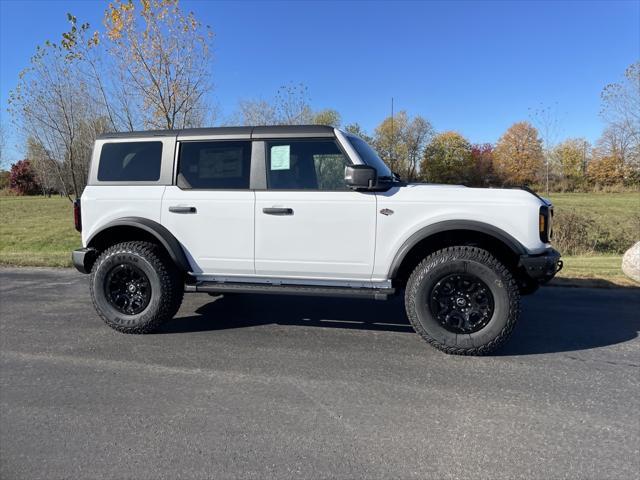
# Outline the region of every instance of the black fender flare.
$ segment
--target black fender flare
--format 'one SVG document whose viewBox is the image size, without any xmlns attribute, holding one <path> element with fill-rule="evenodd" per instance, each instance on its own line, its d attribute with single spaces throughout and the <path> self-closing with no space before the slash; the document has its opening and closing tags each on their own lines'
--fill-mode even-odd
<svg viewBox="0 0 640 480">
<path fill-rule="evenodd" d="M 521 243 L 509 234 L 505 232 L 501 229 L 492 225 L 481 222 L 470 220 L 448 220 L 435 223 L 424 227 L 413 233 L 402 245 L 396 253 L 389 269 L 389 273 L 387 278 L 391 279 L 395 278 L 402 263 L 408 253 L 416 245 L 423 240 L 436 234 L 457 230 L 469 230 L 485 234 L 494 238 L 509 247 L 514 254 L 518 256 L 524 255 L 528 252 Z"/>
<path fill-rule="evenodd" d="M 106 224 L 99 230 L 93 233 L 87 241 L 87 247 L 93 247 L 92 243 L 102 234 L 115 227 L 130 227 L 142 230 L 153 236 L 167 251 L 171 259 L 180 270 L 188 273 L 191 269 L 188 259 L 180 243 L 167 228 L 155 221 L 140 217 L 122 217 Z"/>
</svg>

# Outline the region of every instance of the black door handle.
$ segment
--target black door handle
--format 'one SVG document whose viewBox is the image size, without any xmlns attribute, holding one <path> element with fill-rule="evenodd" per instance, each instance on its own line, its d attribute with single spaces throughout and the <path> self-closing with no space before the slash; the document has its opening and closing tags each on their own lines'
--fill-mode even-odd
<svg viewBox="0 0 640 480">
<path fill-rule="evenodd" d="M 197 211 L 196 207 L 190 206 L 169 206 L 169 211 L 173 213 L 197 213 Z"/>
<path fill-rule="evenodd" d="M 263 213 L 270 215 L 293 215 L 293 212 L 294 213 L 292 208 L 263 208 Z"/>
</svg>

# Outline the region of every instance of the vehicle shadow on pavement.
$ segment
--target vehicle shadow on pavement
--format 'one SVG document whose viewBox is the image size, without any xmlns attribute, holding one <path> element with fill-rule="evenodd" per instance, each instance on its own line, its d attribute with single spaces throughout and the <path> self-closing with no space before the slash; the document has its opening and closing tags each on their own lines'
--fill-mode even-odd
<svg viewBox="0 0 640 480">
<path fill-rule="evenodd" d="M 622 343 L 636 338 L 640 329 L 640 296 L 637 291 L 571 288 L 549 288 L 535 295 L 524 297 L 521 317 L 510 340 L 494 354 L 498 356 L 515 355 L 525 355 L 584 350 Z M 172 334 L 253 327 L 271 324 L 413 333 L 413 329 L 407 320 L 401 296 L 385 302 L 357 299 L 243 294 L 215 298 L 195 310 L 196 315 L 178 316 L 159 330 L 158 334 Z"/>
<path fill-rule="evenodd" d="M 241 328 L 272 324 L 372 330 L 399 332 L 414 332 L 404 313 L 404 307 L 400 298 L 394 298 L 388 301 L 377 301 L 364 299 L 269 295 L 234 294 L 218 297 L 200 307 L 195 311 L 198 315 L 177 318 L 162 327 L 159 333 L 174 333 Z"/>
</svg>

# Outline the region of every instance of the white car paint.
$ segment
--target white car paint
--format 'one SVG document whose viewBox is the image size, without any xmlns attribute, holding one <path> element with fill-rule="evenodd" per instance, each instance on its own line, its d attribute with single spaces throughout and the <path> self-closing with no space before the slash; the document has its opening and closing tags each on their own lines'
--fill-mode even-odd
<svg viewBox="0 0 640 480">
<path fill-rule="evenodd" d="M 278 277 L 356 280 L 369 280 L 372 274 L 375 248 L 376 214 L 376 198 L 374 194 L 348 191 L 256 191 L 255 228 L 255 266 L 257 275 Z M 278 216 L 265 214 L 262 209 L 272 207 L 292 208 L 293 215 Z"/>
<path fill-rule="evenodd" d="M 109 222 L 125 217 L 141 217 L 160 223 L 162 198 L 166 187 L 159 185 L 120 186 L 112 185 L 87 185 L 84 190 L 81 198 L 82 212 L 82 237 L 83 245 L 86 246 L 89 239 Z"/>
<path fill-rule="evenodd" d="M 305 284 L 336 282 L 346 285 L 378 285 L 386 281 L 395 255 L 407 239 L 424 227 L 447 220 L 470 220 L 483 223 L 502 230 L 522 244 L 528 253 L 542 253 L 551 246 L 539 240 L 538 217 L 543 201 L 524 190 L 481 189 L 458 186 L 417 184 L 394 187 L 385 192 L 252 190 L 183 190 L 174 185 L 103 185 L 89 184 L 82 195 L 83 244 L 106 224 L 119 218 L 133 216 L 145 218 L 162 224 L 175 236 L 184 249 L 194 274 L 199 278 L 237 278 L 243 281 L 295 280 Z M 336 138 L 355 165 L 364 163 L 349 143 L 344 133 L 336 130 Z M 173 162 L 175 137 L 162 138 L 164 143 L 163 162 Z M 272 207 L 292 208 L 294 215 L 277 216 L 264 214 L 262 209 Z M 169 212 L 169 206 L 194 206 L 198 212 L 194 215 Z M 95 177 L 96 156 L 95 152 L 92 173 Z M 96 143 L 97 150 L 106 140 Z M 393 212 L 384 216 L 380 210 Z"/>
<path fill-rule="evenodd" d="M 521 243 L 529 253 L 540 253 L 551 246 L 540 241 L 538 229 L 538 215 L 542 201 L 524 190 L 488 189 L 469 188 L 461 186 L 411 184 L 375 194 L 378 200 L 378 210 L 387 209 L 394 211 L 392 215 L 379 215 L 376 236 L 377 240 L 376 257 L 373 279 L 385 279 L 396 254 L 406 240 L 421 229 L 439 222 L 451 220 L 467 220 L 483 223 L 503 231 Z"/>
<path fill-rule="evenodd" d="M 254 218 L 255 192 L 248 190 L 183 190 L 176 186 L 167 186 L 162 202 L 161 222 L 176 238 L 181 244 L 192 267 L 192 272 L 196 274 L 251 275 L 255 274 L 254 261 Z M 169 212 L 171 206 L 196 207 L 196 214 Z"/>
</svg>

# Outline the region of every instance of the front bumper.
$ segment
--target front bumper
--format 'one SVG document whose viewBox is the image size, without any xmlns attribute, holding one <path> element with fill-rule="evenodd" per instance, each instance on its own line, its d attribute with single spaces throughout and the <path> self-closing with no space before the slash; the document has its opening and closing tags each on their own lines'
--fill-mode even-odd
<svg viewBox="0 0 640 480">
<path fill-rule="evenodd" d="M 551 280 L 562 268 L 563 264 L 560 253 L 554 249 L 550 249 L 543 253 L 535 255 L 522 255 L 520 258 L 520 265 L 524 270 L 527 276 L 539 284 L 544 284 Z"/>
<path fill-rule="evenodd" d="M 76 269 L 80 272 L 86 274 L 90 273 L 92 267 L 97 257 L 97 251 L 93 248 L 83 248 L 72 251 L 72 261 Z"/>
</svg>

